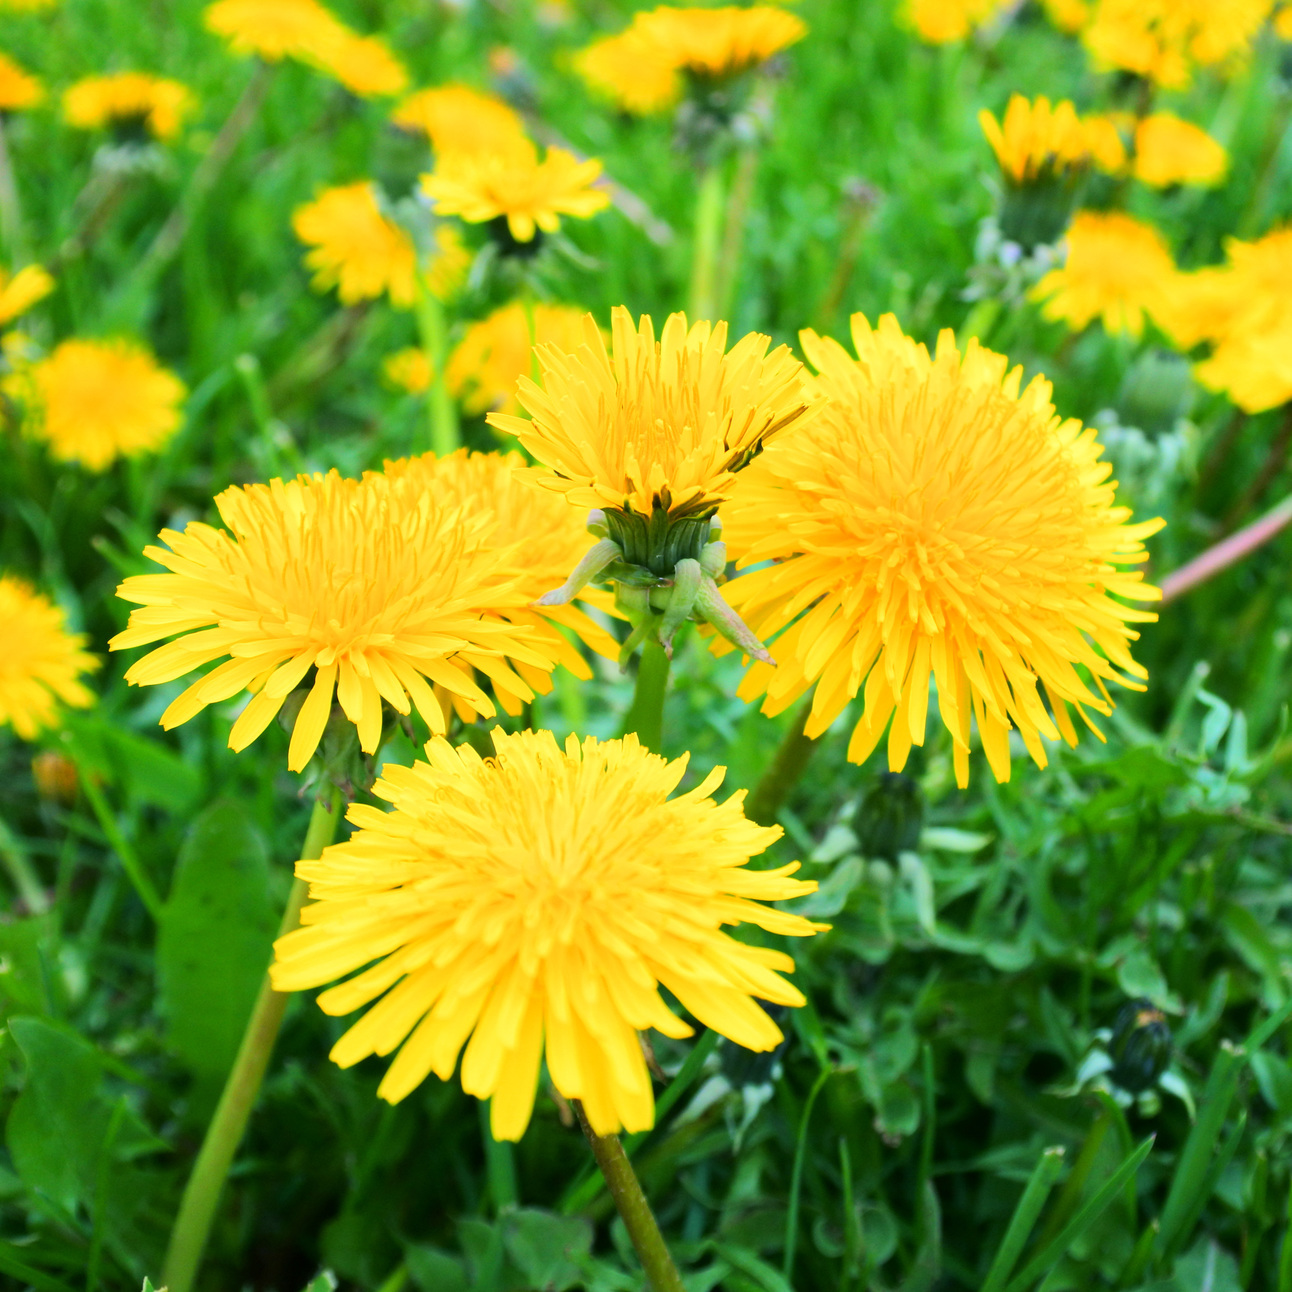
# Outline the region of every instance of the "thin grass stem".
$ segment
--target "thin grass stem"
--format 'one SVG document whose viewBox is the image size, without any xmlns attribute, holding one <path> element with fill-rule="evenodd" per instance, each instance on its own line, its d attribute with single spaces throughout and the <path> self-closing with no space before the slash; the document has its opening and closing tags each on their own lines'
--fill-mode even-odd
<svg viewBox="0 0 1292 1292">
<path fill-rule="evenodd" d="M 807 1136 L 811 1115 L 816 1101 L 826 1082 L 833 1073 L 833 1068 L 824 1068 L 817 1077 L 805 1103 L 800 1121 L 792 1170 L 786 1224 L 782 1273 L 787 1282 L 791 1281 L 797 1245 L 802 1179 L 806 1154 Z"/>
</svg>

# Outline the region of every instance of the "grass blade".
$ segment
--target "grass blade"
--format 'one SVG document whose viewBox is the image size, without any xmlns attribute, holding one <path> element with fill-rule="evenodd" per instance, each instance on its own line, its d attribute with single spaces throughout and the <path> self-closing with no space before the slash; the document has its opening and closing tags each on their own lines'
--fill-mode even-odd
<svg viewBox="0 0 1292 1292">
<path fill-rule="evenodd" d="M 1065 1157 L 1064 1148 L 1055 1146 L 1043 1151 L 1020 1197 L 980 1292 L 998 1292 L 1013 1271 L 1057 1178 Z"/>
<path fill-rule="evenodd" d="M 827 1068 L 820 1072 L 806 1100 L 800 1123 L 792 1171 L 786 1225 L 782 1275 L 788 1281 L 792 1280 L 793 1266 L 797 1241 L 798 1219 L 803 1167 L 806 1154 L 807 1132 L 812 1111 L 816 1100 L 834 1070 Z"/>
</svg>

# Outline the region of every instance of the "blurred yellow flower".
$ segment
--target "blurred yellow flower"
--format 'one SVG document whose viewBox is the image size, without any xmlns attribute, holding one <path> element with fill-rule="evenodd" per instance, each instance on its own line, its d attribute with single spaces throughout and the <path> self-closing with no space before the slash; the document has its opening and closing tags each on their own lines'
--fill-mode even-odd
<svg viewBox="0 0 1292 1292">
<path fill-rule="evenodd" d="M 1090 18 L 1091 8 L 1090 0 L 1043 0 L 1043 7 L 1051 22 L 1062 31 L 1072 34 L 1078 33 Z"/>
<path fill-rule="evenodd" d="M 497 309 L 484 320 L 469 325 L 447 362 L 446 379 L 449 389 L 469 413 L 480 414 L 491 410 L 514 414 L 522 411 L 516 397 L 516 380 L 531 373 L 531 339 L 525 307 L 518 301 Z M 537 304 L 533 307 L 536 341 L 569 352 L 576 350 L 583 340 L 584 310 L 573 306 Z"/>
<path fill-rule="evenodd" d="M 361 36 L 342 28 L 304 52 L 305 59 L 322 71 L 330 75 L 354 94 L 365 98 L 401 94 L 407 87 L 409 78 L 406 70 L 381 38 L 373 36 Z"/>
<path fill-rule="evenodd" d="M 98 668 L 100 661 L 85 650 L 88 640 L 84 635 L 68 633 L 64 611 L 14 575 L 0 574 L 0 620 L 5 630 L 0 636 L 0 726 L 11 725 L 20 738 L 27 740 L 58 724 L 57 703 L 83 708 L 93 703 L 94 695 L 80 682 L 80 676 Z"/>
<path fill-rule="evenodd" d="M 708 78 L 719 78 L 736 75 L 761 63 L 806 36 L 807 26 L 798 16 L 768 4 L 746 8 L 730 6 L 711 9 L 662 6 L 636 16 L 632 29 L 663 53 L 677 70 Z"/>
<path fill-rule="evenodd" d="M 906 0 L 906 10 L 909 19 L 922 39 L 930 43 L 943 44 L 965 39 L 973 30 L 987 23 L 1010 4 L 1012 0 Z"/>
<path fill-rule="evenodd" d="M 557 662 L 541 638 L 499 616 L 526 608 L 528 598 L 517 571 L 525 565 L 522 551 L 495 543 L 492 515 L 440 505 L 423 491 L 375 472 L 355 482 L 334 473 L 227 489 L 214 501 L 227 530 L 192 521 L 182 533 L 168 530 L 144 553 L 173 573 L 131 576 L 117 594 L 139 605 L 125 630 L 109 643 L 115 651 L 183 635 L 131 665 L 125 680 L 142 686 L 172 681 L 225 656 L 231 657 L 187 688 L 161 716 L 167 730 L 188 720 L 205 707 L 249 690 L 253 695 L 233 726 L 228 744 L 239 751 L 256 739 L 313 669 L 308 694 L 295 715 L 287 766 L 303 771 L 319 744 L 336 698 L 366 753 L 376 752 L 383 728 L 383 701 L 403 715 L 414 705 L 433 733 L 445 733 L 449 717 L 430 685 L 442 688 L 473 713 L 494 717 L 494 704 L 472 679 L 477 670 L 528 701 L 533 694 L 509 666 L 518 662 L 548 672 Z"/>
<path fill-rule="evenodd" d="M 1224 68 L 1244 60 L 1273 7 L 1273 0 L 1095 0 L 1092 18 L 1083 33 L 1083 40 L 1100 68 L 1130 71 L 1166 88 L 1184 88 L 1190 83 L 1196 66 Z"/>
<path fill-rule="evenodd" d="M 580 161 L 565 149 L 550 147 L 541 163 L 532 145 L 525 153 L 470 155 L 451 153 L 439 158 L 434 173 L 423 176 L 422 187 L 440 215 L 457 215 L 469 224 L 505 218 L 511 237 L 518 243 L 532 242 L 538 230 L 552 234 L 559 229 L 561 214 L 587 219 L 610 204 L 609 194 L 592 186 L 603 170 L 599 159 Z"/>
<path fill-rule="evenodd" d="M 517 555 L 512 568 L 524 605 L 498 610 L 498 617 L 530 631 L 531 641 L 542 640 L 542 651 L 580 679 L 589 680 L 593 674 L 583 657 L 553 625 L 565 627 L 599 655 L 616 659 L 620 644 L 577 605 L 541 606 L 532 604 L 553 586 L 560 585 L 590 545 L 584 515 L 558 493 L 537 489 L 527 480 L 526 461 L 519 453 L 471 453 L 461 450 L 440 459 L 433 454 L 383 464 L 383 472 L 402 487 L 425 493 L 440 507 L 489 518 L 492 545 Z M 484 671 L 495 680 L 495 693 L 502 708 L 516 716 L 528 696 L 496 665 Z M 518 661 L 514 669 L 532 691 L 545 695 L 552 687 L 548 673 Z M 589 588 L 579 593 L 580 599 L 605 611 L 612 605 L 609 595 Z M 459 715 L 469 723 L 475 714 L 460 708 Z M 455 698 L 445 693 L 440 699 L 450 702 Z"/>
<path fill-rule="evenodd" d="M 318 51 L 337 41 L 348 29 L 316 0 L 216 0 L 204 11 L 204 20 L 208 29 L 228 40 L 233 53 L 254 54 L 268 61 L 278 61 L 285 57 L 308 59 L 315 57 Z"/>
<path fill-rule="evenodd" d="M 0 0 L 0 11 L 11 12 L 38 12 L 57 6 L 58 0 Z"/>
<path fill-rule="evenodd" d="M 724 511 L 724 535 L 742 567 L 771 562 L 724 585 L 725 597 L 762 639 L 783 630 L 774 644 L 779 668 L 754 663 L 738 693 L 749 701 L 765 693 L 764 712 L 779 713 L 815 685 L 807 735 L 819 736 L 863 690 L 864 708 L 847 752 L 851 761 L 864 762 L 888 729 L 888 766 L 900 771 L 913 744 L 923 744 L 932 676 L 942 721 L 952 736 L 956 781 L 967 785 L 971 719 L 976 717 L 984 751 L 997 781 L 1010 775 L 1009 732 L 1015 728 L 1040 767 L 1048 761 L 1040 736 L 1077 743 L 1068 704 L 1095 730 L 1086 710 L 1106 715 L 1113 707 L 1106 681 L 1140 689 L 1147 672 L 1130 657 L 1131 624 L 1156 617 L 1113 600 L 1155 600 L 1141 573 L 1119 568 L 1146 560 L 1143 542 L 1162 522 L 1129 525 L 1094 432 L 1054 414 L 1049 383 L 1039 376 L 1020 392 L 1022 370 L 972 341 L 962 357 L 949 330 L 941 335 L 933 359 L 886 315 L 876 331 L 858 314 L 851 321 L 856 361 L 838 343 L 804 331 L 801 341 L 828 403 L 818 421 L 769 447 L 741 476 Z"/>
<path fill-rule="evenodd" d="M 574 60 L 575 69 L 588 86 L 627 112 L 645 115 L 669 109 L 682 95 L 683 81 L 671 56 L 636 23 L 619 34 L 600 39 L 578 52 Z"/>
<path fill-rule="evenodd" d="M 1292 5 L 1284 5 L 1274 17 L 1273 27 L 1276 34 L 1281 40 L 1292 41 Z"/>
<path fill-rule="evenodd" d="M 391 114 L 391 120 L 398 126 L 425 134 L 436 154 L 517 155 L 528 158 L 532 153 L 521 116 L 502 100 L 460 84 L 448 84 L 418 91 L 402 102 Z"/>
<path fill-rule="evenodd" d="M 537 348 L 542 387 L 521 376 L 517 396 L 533 419 L 490 413 L 488 423 L 514 436 L 549 472 L 534 472 L 536 482 L 564 493 L 578 506 L 628 511 L 647 516 L 660 509 L 676 517 L 711 514 L 732 489 L 738 472 L 773 439 L 803 425 L 817 409 L 803 389 L 803 368 L 784 345 L 767 354 L 770 338 L 750 332 L 726 354 L 727 324 L 698 322 L 688 328 L 685 314 L 670 314 L 657 343 L 651 318 L 643 314 L 637 328 L 622 305 L 612 311 L 612 353 L 589 313 L 577 350 L 542 344 Z"/>
<path fill-rule="evenodd" d="M 398 1050 L 377 1092 L 397 1103 L 434 1072 L 442 1081 L 452 1077 L 462 1046 L 462 1089 L 490 1103 L 493 1136 L 519 1140 L 530 1120 L 542 1062 L 559 1093 L 580 1102 L 595 1133 L 646 1130 L 655 1121 L 652 1085 L 636 1032 L 650 1028 L 679 1039 L 694 1032 L 658 995 L 661 985 L 699 1022 L 748 1049 L 770 1051 L 784 1038 L 759 1002 L 801 1006 L 803 995 L 780 975 L 795 968 L 785 951 L 739 942 L 722 929 L 745 922 L 780 936 L 806 936 L 823 927 L 763 904 L 813 892 L 814 884 L 789 878 L 798 864 L 752 871 L 746 864 L 780 836 L 780 828 L 762 828 L 744 818 L 742 792 L 719 804 L 712 799 L 726 769 L 716 769 L 696 788 L 670 799 L 686 771 L 687 758 L 669 762 L 643 749 L 634 736 L 603 742 L 571 736 L 562 750 L 550 732 L 494 733 L 494 758 L 435 739 L 412 768 L 390 768 L 375 790 L 394 810 L 355 805 L 348 813 L 358 832 L 296 871 L 312 885 L 300 928 L 277 941 L 271 981 L 279 992 L 315 987 L 370 967 L 318 997 L 323 1011 L 341 1016 L 381 999 L 332 1047 L 331 1058 L 342 1067 Z"/>
<path fill-rule="evenodd" d="M 1203 129 L 1169 112 L 1152 113 L 1137 124 L 1135 135 L 1134 176 L 1153 187 L 1165 187 L 1176 184 L 1217 185 L 1223 180 L 1228 168 L 1228 155 L 1224 147 Z"/>
<path fill-rule="evenodd" d="M 1106 135 L 1099 126 L 1093 133 L 1078 115 L 1072 102 L 1065 100 L 1053 105 L 1047 97 L 1041 95 L 1033 101 L 1015 93 L 1009 101 L 1002 123 L 987 109 L 980 110 L 978 120 L 1006 178 L 1018 186 L 1089 164 L 1095 147 L 1107 155 Z"/>
<path fill-rule="evenodd" d="M 1073 331 L 1081 331 L 1098 316 L 1109 333 L 1125 332 L 1137 337 L 1142 333 L 1146 313 L 1155 315 L 1162 306 L 1176 273 L 1172 256 L 1158 230 L 1122 212 L 1079 211 L 1065 235 L 1067 254 L 1065 265 L 1048 273 L 1032 288 L 1031 299 L 1044 302 L 1042 313 L 1048 319 L 1065 321 Z"/>
<path fill-rule="evenodd" d="M 193 97 L 188 88 L 176 81 L 136 72 L 123 72 L 106 76 L 85 78 L 69 88 L 63 98 L 64 115 L 69 124 L 84 129 L 98 128 L 114 123 L 141 122 L 159 140 L 169 140 L 178 133 L 183 117 L 193 109 Z"/>
<path fill-rule="evenodd" d="M 0 113 L 28 109 L 43 101 L 46 95 L 45 88 L 39 79 L 23 70 L 15 60 L 0 52 Z"/>
<path fill-rule="evenodd" d="M 152 355 L 139 343 L 123 339 L 99 341 L 72 339 L 61 342 L 48 357 L 11 375 L 5 389 L 27 403 L 27 426 L 32 436 L 45 442 L 55 460 L 78 462 L 91 470 L 102 471 L 119 457 L 133 457 L 160 449 L 180 427 L 186 387 L 173 373 L 158 365 Z"/>
<path fill-rule="evenodd" d="M 51 275 L 40 265 L 28 265 L 11 276 L 0 268 L 0 327 L 7 325 L 53 291 L 55 284 Z"/>
<path fill-rule="evenodd" d="M 1194 374 L 1202 385 L 1211 390 L 1225 393 L 1232 403 L 1251 414 L 1280 406 L 1292 400 L 1292 319 L 1284 318 L 1276 330 L 1268 332 L 1239 331 L 1218 341 L 1211 356 L 1195 365 Z"/>
<path fill-rule="evenodd" d="M 430 359 L 424 350 L 417 347 L 407 347 L 386 357 L 383 363 L 383 372 L 389 381 L 413 395 L 424 394 L 430 387 L 434 375 Z"/>
</svg>

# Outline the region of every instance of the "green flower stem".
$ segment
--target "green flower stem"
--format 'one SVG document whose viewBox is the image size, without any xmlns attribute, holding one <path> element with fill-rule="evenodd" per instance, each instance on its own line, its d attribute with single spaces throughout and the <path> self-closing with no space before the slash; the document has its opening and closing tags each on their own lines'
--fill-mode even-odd
<svg viewBox="0 0 1292 1292">
<path fill-rule="evenodd" d="M 23 845 L 4 821 L 0 818 L 0 857 L 20 898 L 32 915 L 42 915 L 50 909 L 49 897 Z"/>
<path fill-rule="evenodd" d="M 161 920 L 163 904 L 155 886 L 146 872 L 140 859 L 122 832 L 102 791 L 96 783 L 92 773 L 82 764 L 80 779 L 81 787 L 102 830 L 112 848 L 117 854 L 142 903 L 155 921 Z"/>
<path fill-rule="evenodd" d="M 573 1100 L 571 1105 L 588 1142 L 645 1272 L 653 1292 L 684 1292 L 684 1286 L 637 1177 L 617 1136 L 599 1136 L 592 1129 L 579 1102 Z"/>
<path fill-rule="evenodd" d="M 241 1044 L 188 1181 L 170 1238 L 163 1271 L 163 1282 L 171 1292 L 190 1292 L 200 1265 L 225 1182 L 262 1083 L 283 1018 L 289 994 L 274 992 L 267 975 L 252 1010 Z M 328 798 L 316 801 L 301 853 L 302 860 L 315 860 L 335 836 L 343 809 L 342 795 L 333 787 Z M 278 933 L 280 937 L 297 927 L 308 886 L 298 878 L 293 884 Z"/>
<path fill-rule="evenodd" d="M 745 804 L 745 815 L 762 826 L 776 824 L 777 816 L 789 793 L 801 777 L 817 746 L 816 740 L 806 737 L 805 730 L 811 710 L 811 700 L 807 699 L 802 704 L 791 725 L 785 734 L 772 760 Z"/>
<path fill-rule="evenodd" d="M 533 295 L 531 291 L 527 290 L 522 293 L 521 300 L 527 327 L 529 341 L 530 367 L 529 376 L 534 383 L 538 384 L 540 380 L 539 364 L 536 349 L 538 342 L 535 304 Z"/>
<path fill-rule="evenodd" d="M 722 161 L 715 161 L 708 166 L 701 175 L 698 187 L 693 243 L 689 304 L 690 321 L 705 320 L 716 321 L 719 256 L 724 221 L 725 195 L 724 167 Z"/>
<path fill-rule="evenodd" d="M 29 250 L 7 137 L 7 127 L 0 115 L 0 233 L 7 259 L 11 264 L 22 265 L 27 262 Z"/>
<path fill-rule="evenodd" d="M 431 366 L 431 383 L 427 392 L 427 402 L 431 447 L 438 456 L 443 457 L 456 451 L 461 445 L 457 410 L 447 386 L 446 371 L 448 356 L 448 327 L 443 304 L 429 289 L 420 272 L 417 276 L 416 316 L 423 349 Z"/>
<path fill-rule="evenodd" d="M 625 718 L 624 733 L 635 732 L 644 747 L 655 753 L 661 752 L 662 740 L 663 714 L 671 661 L 663 646 L 649 636 L 643 644 L 639 662 L 633 702 Z"/>
</svg>

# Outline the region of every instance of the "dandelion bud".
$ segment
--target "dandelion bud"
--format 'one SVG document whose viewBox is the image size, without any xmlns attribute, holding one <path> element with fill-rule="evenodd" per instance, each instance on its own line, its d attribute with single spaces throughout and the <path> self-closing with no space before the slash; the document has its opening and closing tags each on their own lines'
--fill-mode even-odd
<svg viewBox="0 0 1292 1292">
<path fill-rule="evenodd" d="M 46 750 L 36 755 L 32 762 L 32 774 L 40 797 L 47 802 L 69 806 L 75 802 L 79 785 L 77 768 L 74 762 L 64 754 L 53 750 Z"/>
<path fill-rule="evenodd" d="M 1126 1002 L 1118 1013 L 1108 1049 L 1114 1062 L 1109 1074 L 1115 1083 L 1129 1093 L 1138 1094 L 1154 1085 L 1169 1064 L 1173 1048 L 1172 1036 L 1164 1013 L 1146 998 L 1136 998 Z"/>
<path fill-rule="evenodd" d="M 901 852 L 917 849 L 923 821 L 924 806 L 922 790 L 914 778 L 903 773 L 881 772 L 864 798 L 854 817 L 854 828 L 861 853 L 868 858 L 896 861 Z"/>
</svg>

